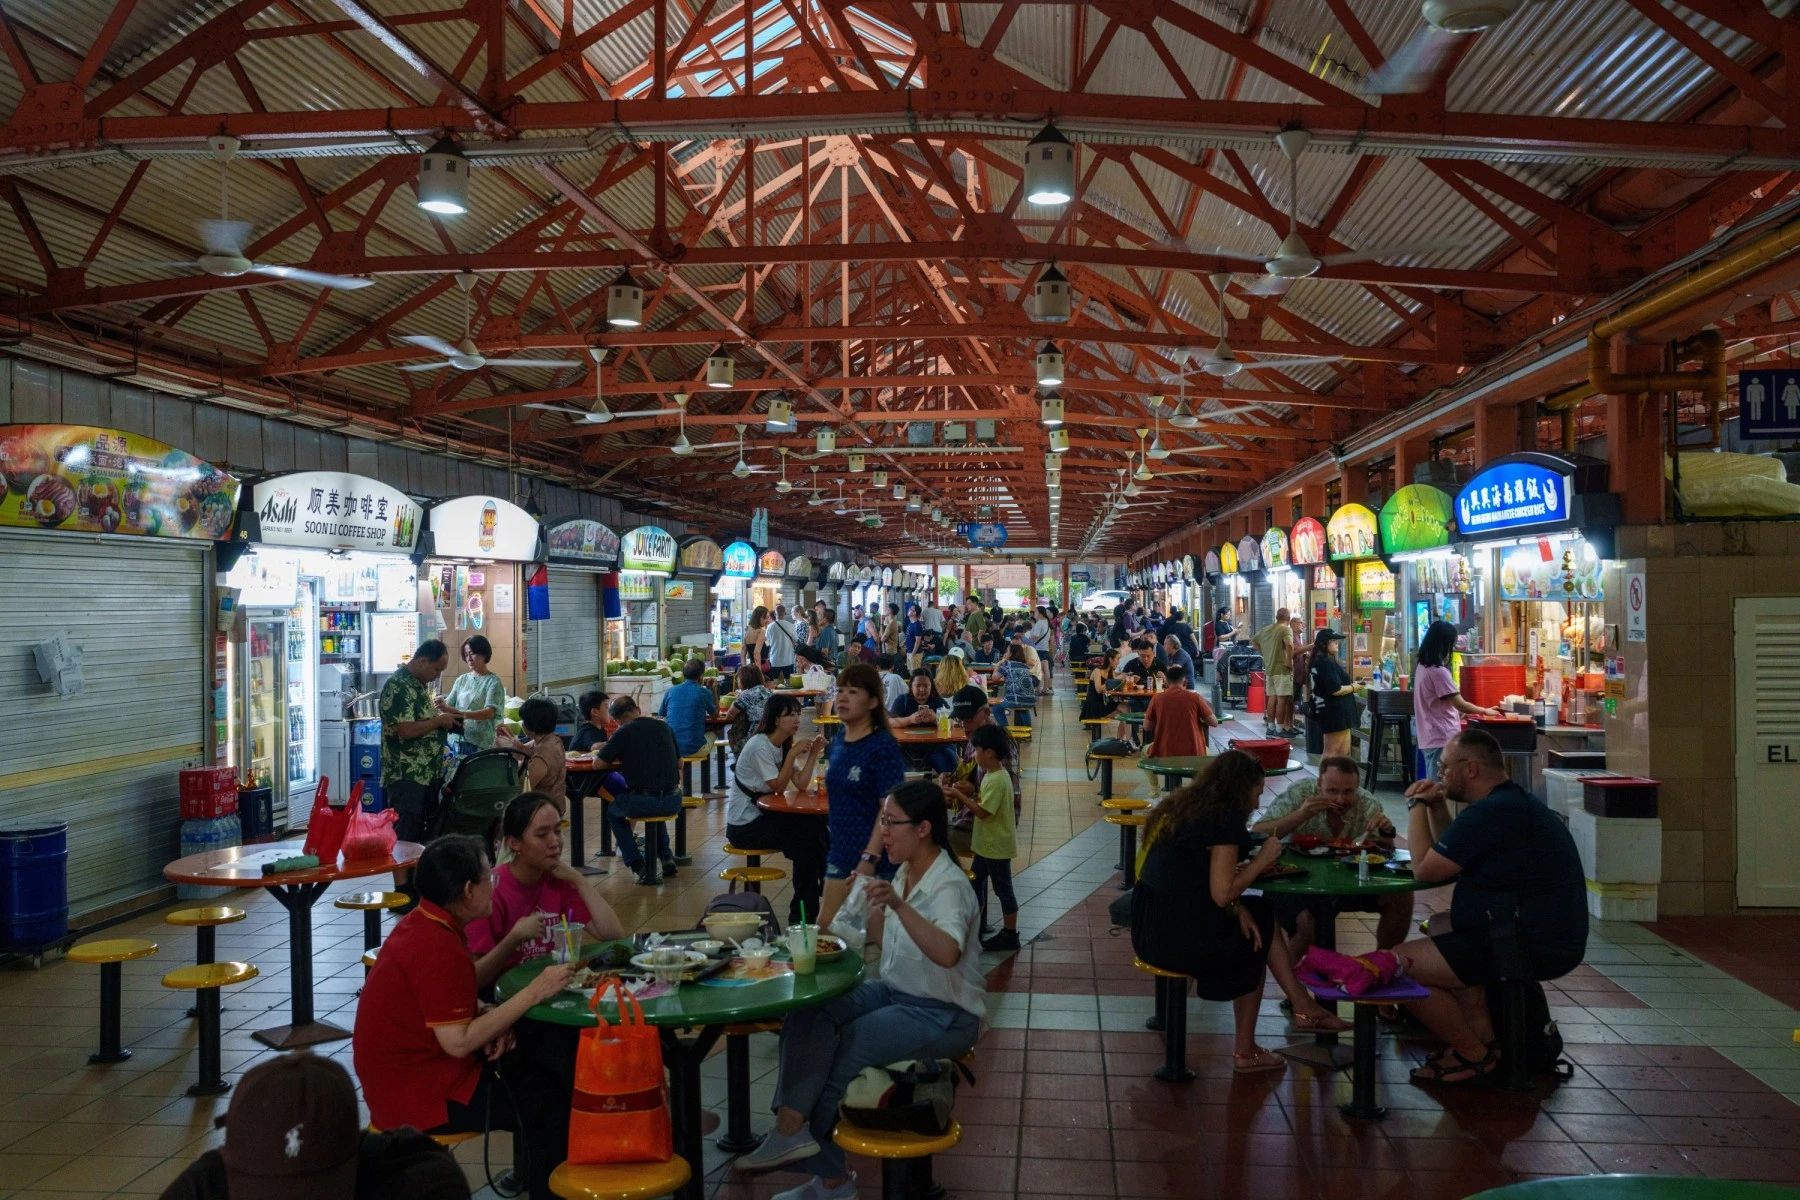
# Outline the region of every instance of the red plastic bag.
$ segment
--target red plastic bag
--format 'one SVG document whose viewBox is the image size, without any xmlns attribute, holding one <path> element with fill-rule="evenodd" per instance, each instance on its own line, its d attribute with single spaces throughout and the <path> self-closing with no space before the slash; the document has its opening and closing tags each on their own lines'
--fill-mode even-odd
<svg viewBox="0 0 1800 1200">
<path fill-rule="evenodd" d="M 356 860 L 385 859 L 392 856 L 397 840 L 395 825 L 400 816 L 395 809 L 385 809 L 373 813 L 364 811 L 358 803 L 346 807 L 349 816 L 342 841 L 342 853 L 345 861 Z"/>
<path fill-rule="evenodd" d="M 615 976 L 597 986 L 591 1005 L 599 1024 L 581 1031 L 577 1054 L 567 1154 L 567 1162 L 579 1164 L 666 1162 L 673 1156 L 672 1132 L 660 1038 L 657 1030 L 646 1023 L 640 1006 Z M 611 1026 L 599 1011 L 600 1000 L 610 991 L 617 998 L 619 1024 Z"/>
<path fill-rule="evenodd" d="M 328 779 L 321 778 L 308 821 L 303 853 L 317 856 L 322 866 L 332 866 L 337 863 L 349 815 L 349 809 L 332 807 L 328 799 Z"/>
</svg>

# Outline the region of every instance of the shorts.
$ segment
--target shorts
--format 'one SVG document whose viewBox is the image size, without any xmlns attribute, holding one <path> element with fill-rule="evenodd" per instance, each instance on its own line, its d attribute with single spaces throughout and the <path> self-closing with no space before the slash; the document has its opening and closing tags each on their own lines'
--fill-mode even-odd
<svg viewBox="0 0 1800 1200">
<path fill-rule="evenodd" d="M 1456 977 L 1467 987 L 1483 986 L 1499 981 L 1490 937 L 1484 929 L 1465 930 L 1454 929 L 1432 937 L 1432 941 Z M 1555 979 L 1567 974 L 1581 963 L 1581 955 L 1577 954 L 1571 960 L 1567 955 L 1541 956 L 1526 950 L 1525 955 L 1527 973 L 1530 978 L 1540 982 Z M 1521 933 L 1521 940 L 1529 940 Z"/>
<path fill-rule="evenodd" d="M 825 870 L 825 879 L 841 881 L 851 879 L 856 873 L 856 869 L 860 862 L 847 868 L 834 863 L 827 863 Z M 876 864 L 875 877 L 885 880 L 893 879 L 898 869 L 898 864 L 890 862 L 884 854 L 881 861 Z"/>
<path fill-rule="evenodd" d="M 398 814 L 395 830 L 396 839 L 403 841 L 420 842 L 424 840 L 426 819 L 429 807 L 442 790 L 442 779 L 436 779 L 427 784 L 409 780 L 399 780 L 384 784 L 384 793 L 388 806 Z"/>
<path fill-rule="evenodd" d="M 1435 780 L 1439 777 L 1440 769 L 1439 764 L 1444 747 L 1426 749 L 1421 748 L 1419 752 L 1424 762 L 1424 771 L 1422 778 L 1426 780 Z"/>
</svg>

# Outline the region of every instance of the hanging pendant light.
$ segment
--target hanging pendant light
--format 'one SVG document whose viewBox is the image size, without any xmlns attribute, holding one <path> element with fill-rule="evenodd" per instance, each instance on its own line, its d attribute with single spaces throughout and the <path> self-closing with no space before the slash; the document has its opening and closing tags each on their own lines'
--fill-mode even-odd
<svg viewBox="0 0 1800 1200">
<path fill-rule="evenodd" d="M 1064 381 L 1065 357 L 1054 342 L 1046 341 L 1040 348 L 1035 358 L 1037 382 L 1040 387 L 1053 387 L 1061 385 Z"/>
<path fill-rule="evenodd" d="M 426 211 L 441 215 L 458 215 L 466 212 L 469 183 L 468 160 L 458 145 L 448 137 L 441 137 L 420 157 L 417 184 L 417 206 Z"/>
<path fill-rule="evenodd" d="M 789 451 L 787 447 L 779 447 L 777 452 L 781 462 L 781 476 L 776 485 L 776 490 L 783 495 L 791 492 L 793 486 L 786 476 L 786 461 Z"/>
<path fill-rule="evenodd" d="M 1042 424 L 1049 428 L 1060 426 L 1065 422 L 1065 402 L 1058 392 L 1051 390 L 1042 397 L 1040 415 Z"/>
<path fill-rule="evenodd" d="M 836 436 L 835 431 L 829 428 L 821 428 L 816 432 L 815 439 L 816 451 L 821 454 L 832 453 L 836 448 Z"/>
<path fill-rule="evenodd" d="M 871 475 L 871 486 L 875 489 L 880 490 L 887 488 L 887 472 L 884 470 L 874 470 Z"/>
<path fill-rule="evenodd" d="M 1070 315 L 1071 299 L 1068 279 L 1054 264 L 1050 264 L 1040 275 L 1034 287 L 1034 314 L 1037 320 L 1058 323 L 1067 321 Z"/>
<path fill-rule="evenodd" d="M 1072 198 L 1075 185 L 1074 147 L 1053 124 L 1047 122 L 1043 129 L 1028 143 L 1023 164 L 1023 185 L 1026 201 L 1036 205 L 1059 206 L 1068 203 Z"/>
<path fill-rule="evenodd" d="M 793 410 L 791 402 L 781 397 L 776 397 L 770 400 L 765 429 L 769 433 L 783 433 L 792 432 L 796 427 L 793 417 Z"/>
<path fill-rule="evenodd" d="M 607 301 L 607 320 L 610 325 L 623 328 L 636 328 L 642 325 L 643 289 L 628 270 L 623 270 L 608 288 Z"/>
<path fill-rule="evenodd" d="M 847 469 L 849 473 L 858 474 L 864 470 L 865 464 L 865 454 L 858 452 L 852 452 L 847 455 Z"/>
<path fill-rule="evenodd" d="M 684 393 L 676 393 L 673 397 L 678 409 L 678 438 L 671 446 L 671 452 L 679 457 L 693 454 L 693 447 L 687 438 L 685 432 L 685 410 L 689 397 Z"/>
<path fill-rule="evenodd" d="M 893 486 L 893 499 L 897 501 L 905 501 L 907 497 L 906 489 L 904 483 L 895 483 Z M 912 510 L 916 511 L 916 507 Z"/>
<path fill-rule="evenodd" d="M 923 508 L 923 497 L 916 491 L 906 498 L 906 509 L 910 512 L 920 512 Z"/>
<path fill-rule="evenodd" d="M 706 383 L 709 388 L 722 390 L 731 388 L 735 381 L 735 363 L 722 345 L 706 361 Z"/>
<path fill-rule="evenodd" d="M 1059 454 L 1066 453 L 1070 447 L 1069 433 L 1066 427 L 1059 427 L 1051 431 L 1049 435 L 1049 446 L 1052 453 Z"/>
</svg>

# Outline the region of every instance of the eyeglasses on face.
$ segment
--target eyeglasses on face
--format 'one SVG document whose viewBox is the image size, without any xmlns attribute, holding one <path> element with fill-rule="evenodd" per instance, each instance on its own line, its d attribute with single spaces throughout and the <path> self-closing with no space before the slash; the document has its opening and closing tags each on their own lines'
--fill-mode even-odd
<svg viewBox="0 0 1800 1200">
<path fill-rule="evenodd" d="M 878 817 L 878 821 L 882 828 L 889 829 L 900 826 L 913 825 L 918 824 L 918 821 L 909 819 L 896 819 L 885 816 Z"/>
</svg>

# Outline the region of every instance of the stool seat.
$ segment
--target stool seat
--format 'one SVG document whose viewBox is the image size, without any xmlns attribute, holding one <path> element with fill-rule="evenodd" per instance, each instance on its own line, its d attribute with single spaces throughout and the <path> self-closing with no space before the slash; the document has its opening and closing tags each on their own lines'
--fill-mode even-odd
<svg viewBox="0 0 1800 1200">
<path fill-rule="evenodd" d="M 664 815 L 660 816 L 650 816 L 634 817 L 630 820 L 646 824 L 653 823 L 667 823 L 677 820 L 677 815 Z"/>
<path fill-rule="evenodd" d="M 780 1018 L 738 1023 L 726 1026 L 723 1034 L 728 1037 L 737 1036 L 746 1036 L 762 1033 L 778 1033 L 784 1024 Z"/>
<path fill-rule="evenodd" d="M 670 1194 L 685 1186 L 691 1178 L 691 1170 L 686 1160 L 675 1154 L 666 1162 L 618 1164 L 582 1164 L 562 1163 L 555 1168 L 550 1179 L 550 1189 L 565 1200 L 648 1200 Z"/>
<path fill-rule="evenodd" d="M 870 1129 L 856 1125 L 842 1117 L 833 1131 L 833 1142 L 850 1153 L 881 1159 L 902 1159 L 919 1158 L 950 1150 L 960 1143 L 962 1132 L 959 1124 L 953 1120 L 944 1134 L 933 1136 L 908 1132 Z"/>
<path fill-rule="evenodd" d="M 1121 797 L 1113 797 L 1102 801 L 1101 808 L 1121 812 L 1135 812 L 1151 807 L 1150 801 L 1141 798 Z"/>
<path fill-rule="evenodd" d="M 685 809 L 703 808 L 706 802 L 704 797 L 690 796 L 684 796 L 682 799 L 682 807 Z"/>
<path fill-rule="evenodd" d="M 222 961 L 184 966 L 167 972 L 162 978 L 162 986 L 173 989 L 204 990 L 241 983 L 257 977 L 260 972 L 256 965 L 240 961 Z"/>
<path fill-rule="evenodd" d="M 375 964 L 377 960 L 379 947 L 373 947 L 364 951 L 360 960 L 362 965 L 366 968 L 372 968 Z"/>
<path fill-rule="evenodd" d="M 436 1143 L 447 1148 L 483 1137 L 482 1133 L 474 1131 L 431 1133 L 427 1135 Z M 367 1127 L 367 1132 L 374 1134 L 384 1132 L 372 1124 Z"/>
<path fill-rule="evenodd" d="M 713 747 L 709 744 L 701 749 L 681 757 L 680 761 L 686 763 L 697 763 L 706 761 L 710 756 Z"/>
<path fill-rule="evenodd" d="M 1138 969 L 1157 977 L 1175 979 L 1184 979 L 1190 977 L 1180 972 L 1168 971 L 1151 965 L 1134 956 L 1133 966 Z"/>
<path fill-rule="evenodd" d="M 246 919 L 247 914 L 244 910 L 226 905 L 214 905 L 179 909 L 165 914 L 164 920 L 167 924 L 186 927 L 210 927 L 234 923 Z"/>
<path fill-rule="evenodd" d="M 1033 726 L 1025 726 L 1009 725 L 1005 727 L 1010 737 L 1016 741 L 1030 741 L 1032 734 Z"/>
<path fill-rule="evenodd" d="M 69 949 L 66 956 L 69 961 L 96 964 L 120 963 L 151 956 L 157 954 L 160 946 L 155 942 L 139 938 L 111 938 L 79 943 Z"/>
<path fill-rule="evenodd" d="M 1092 727 L 1103 726 L 1112 722 L 1112 718 L 1085 718 L 1079 719 L 1079 724 Z"/>
<path fill-rule="evenodd" d="M 1089 752 L 1086 757 L 1092 760 L 1099 761 L 1125 761 L 1130 759 L 1134 756 L 1130 754 L 1102 753 Z"/>
<path fill-rule="evenodd" d="M 1104 815 L 1103 820 L 1107 823 L 1119 826 L 1130 826 L 1136 828 L 1141 828 L 1147 823 L 1148 817 L 1140 812 L 1110 812 Z"/>
<path fill-rule="evenodd" d="M 757 857 L 772 856 L 779 854 L 779 850 L 773 849 L 757 849 L 743 848 L 727 843 L 722 850 L 727 854 L 737 856 Z"/>
<path fill-rule="evenodd" d="M 742 882 L 746 884 L 758 884 L 777 881 L 788 877 L 786 871 L 779 868 L 767 867 L 731 866 L 720 871 L 718 877 L 723 880 Z"/>
<path fill-rule="evenodd" d="M 335 899 L 333 903 L 336 908 L 351 910 L 384 910 L 400 908 L 409 903 L 409 898 L 404 893 L 383 891 L 370 891 L 345 894 Z"/>
<path fill-rule="evenodd" d="M 830 714 L 825 714 L 813 717 L 813 721 L 815 725 L 839 725 L 843 723 L 842 719 Z"/>
</svg>

